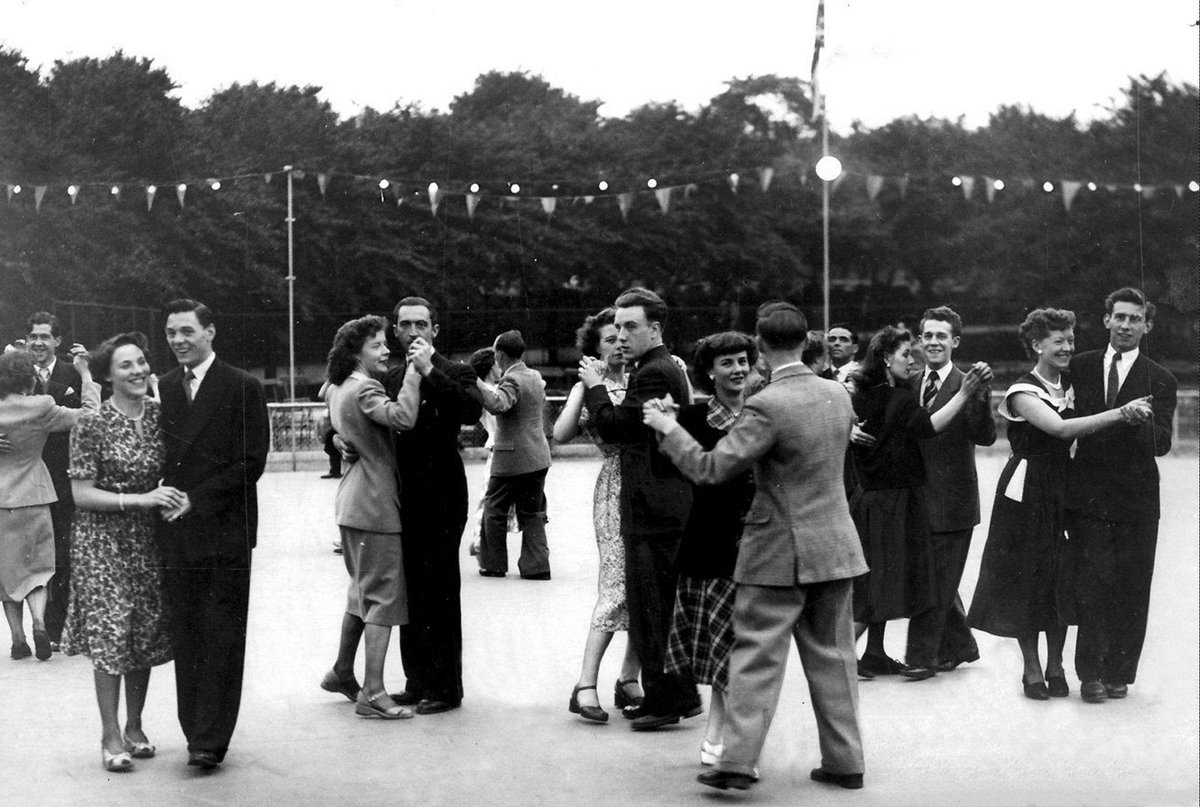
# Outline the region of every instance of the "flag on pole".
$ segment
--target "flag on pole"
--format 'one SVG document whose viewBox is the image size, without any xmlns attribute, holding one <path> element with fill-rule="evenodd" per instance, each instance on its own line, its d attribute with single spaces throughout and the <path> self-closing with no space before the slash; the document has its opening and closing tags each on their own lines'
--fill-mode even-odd
<svg viewBox="0 0 1200 807">
<path fill-rule="evenodd" d="M 824 0 L 819 0 L 818 5 L 815 29 L 815 38 L 810 80 L 812 95 L 812 120 L 816 121 L 824 115 L 822 96 L 819 81 L 819 61 L 821 52 L 824 46 L 825 33 L 824 12 Z"/>
</svg>

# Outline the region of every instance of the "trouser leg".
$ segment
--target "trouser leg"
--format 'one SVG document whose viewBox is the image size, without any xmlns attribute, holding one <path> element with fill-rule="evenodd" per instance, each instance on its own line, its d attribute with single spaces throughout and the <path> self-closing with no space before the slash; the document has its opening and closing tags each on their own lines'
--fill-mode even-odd
<svg viewBox="0 0 1200 807">
<path fill-rule="evenodd" d="M 482 523 L 482 537 L 479 554 L 479 568 L 490 571 L 508 572 L 507 531 L 507 515 L 516 492 L 512 484 L 513 477 L 502 477 L 492 476 L 489 480 L 488 488 L 485 496 Z"/>
<path fill-rule="evenodd" d="M 522 535 L 522 548 L 518 563 L 519 572 L 524 576 L 546 574 L 550 572 L 548 541 L 546 531 L 544 484 L 548 469 L 543 469 L 532 473 L 521 475 L 518 492 L 514 499 L 518 522 Z"/>
</svg>

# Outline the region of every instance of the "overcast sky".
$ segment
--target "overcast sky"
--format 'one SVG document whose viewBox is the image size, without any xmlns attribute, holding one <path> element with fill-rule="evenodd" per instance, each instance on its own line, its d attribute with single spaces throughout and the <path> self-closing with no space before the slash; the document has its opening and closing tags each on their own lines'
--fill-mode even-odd
<svg viewBox="0 0 1200 807">
<path fill-rule="evenodd" d="M 693 111 L 719 92 L 728 78 L 772 73 L 809 78 L 817 0 L 744 0 L 700 3 L 669 0 L 458 0 L 340 0 L 334 3 L 222 0 L 183 4 L 151 0 L 0 0 L 0 46 L 21 51 L 33 66 L 48 71 L 55 60 L 107 55 L 120 48 L 128 55 L 151 58 L 170 73 L 186 106 L 197 106 L 215 90 L 236 82 L 318 85 L 338 113 L 349 117 L 365 106 L 386 110 L 398 101 L 443 109 L 487 70 L 527 70 L 580 97 L 605 101 L 601 114 L 617 117 L 644 103 L 675 100 Z M 999 104 L 1018 103 L 1057 117 L 1074 111 L 1084 121 L 1103 114 L 1131 75 L 1167 72 L 1175 81 L 1196 83 L 1199 71 L 1195 0 L 1010 0 L 986 3 L 968 0 L 828 0 L 823 82 L 832 127 L 843 131 L 855 118 L 873 127 L 903 115 L 965 117 L 969 126 L 982 125 Z"/>
</svg>

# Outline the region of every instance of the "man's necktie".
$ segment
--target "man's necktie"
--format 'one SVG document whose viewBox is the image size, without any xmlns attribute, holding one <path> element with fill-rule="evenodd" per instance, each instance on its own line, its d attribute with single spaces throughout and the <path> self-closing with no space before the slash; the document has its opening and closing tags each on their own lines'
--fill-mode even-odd
<svg viewBox="0 0 1200 807">
<path fill-rule="evenodd" d="M 933 401 L 936 396 L 938 389 L 937 381 L 938 377 L 936 373 L 930 373 L 927 379 L 923 392 L 922 401 L 922 405 L 926 410 L 930 409 Z"/>
<path fill-rule="evenodd" d="M 48 394 L 49 385 L 48 387 L 49 374 L 44 368 L 36 367 L 37 381 L 35 387 L 35 394 Z"/>
<path fill-rule="evenodd" d="M 1121 359 L 1121 353 L 1114 353 L 1110 366 L 1107 378 L 1106 408 L 1111 409 L 1115 407 L 1119 388 L 1119 380 L 1118 365 Z"/>
<path fill-rule="evenodd" d="M 193 396 L 192 382 L 195 378 L 195 374 L 191 368 L 185 368 L 183 376 L 183 387 L 189 406 L 193 401 L 194 394 Z"/>
</svg>

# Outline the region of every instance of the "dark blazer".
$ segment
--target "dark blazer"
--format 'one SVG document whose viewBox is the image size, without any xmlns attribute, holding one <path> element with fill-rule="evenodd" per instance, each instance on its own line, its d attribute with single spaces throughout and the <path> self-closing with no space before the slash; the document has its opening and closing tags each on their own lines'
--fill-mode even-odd
<svg viewBox="0 0 1200 807">
<path fill-rule="evenodd" d="M 816 377 L 806 366 L 797 363 L 773 374 L 770 384 L 746 400 L 743 410 L 728 434 L 706 452 L 684 428 L 676 428 L 661 441 L 664 452 L 698 485 L 725 482 L 752 468 L 756 485 L 753 501 L 745 520 L 734 576 L 736 583 L 764 586 L 793 586 L 857 577 L 868 570 L 844 493 L 842 467 L 854 417 L 850 398 L 840 383 Z"/>
<path fill-rule="evenodd" d="M 482 391 L 483 408 L 496 415 L 497 429 L 492 449 L 491 475 L 497 477 L 519 475 L 548 468 L 550 464 L 550 453 L 545 431 L 545 383 L 539 372 L 530 368 L 521 360 L 506 369 L 494 390 Z"/>
<path fill-rule="evenodd" d="M 162 405 L 162 427 L 167 448 L 164 483 L 188 493 L 193 510 L 177 521 L 164 524 L 160 534 L 167 563 L 192 562 L 209 556 L 226 556 L 249 561 L 251 549 L 255 546 L 258 514 L 255 484 L 264 471 L 270 440 L 269 418 L 262 386 L 255 378 L 217 358 L 208 370 L 190 407 L 182 385 L 183 369 L 178 366 L 160 379 L 159 388 Z"/>
<path fill-rule="evenodd" d="M 435 525 L 465 524 L 468 514 L 467 485 L 458 443 L 461 426 L 477 423 L 482 415 L 482 399 L 472 367 L 433 353 L 433 370 L 420 382 L 420 403 L 415 425 L 410 430 L 395 433 L 396 462 L 401 482 L 401 501 L 413 504 L 400 510 L 407 525 L 411 516 Z M 404 365 L 390 370 L 384 380 L 384 388 L 393 400 L 399 392 L 405 371 Z"/>
<path fill-rule="evenodd" d="M 1117 395 L 1116 407 L 1147 395 L 1152 395 L 1153 417 L 1139 426 L 1119 425 L 1079 439 L 1068 473 L 1066 508 L 1096 519 L 1114 521 L 1157 520 L 1160 515 L 1158 467 L 1155 458 L 1167 454 L 1171 447 L 1173 417 L 1176 406 L 1177 381 L 1169 371 L 1146 357 L 1143 350 L 1135 361 Z M 1083 352 L 1072 359 L 1070 366 L 1071 381 L 1075 390 L 1075 412 L 1081 417 L 1105 411 L 1103 367 L 1104 350 Z"/>
<path fill-rule="evenodd" d="M 603 383 L 587 389 L 584 396 L 590 420 L 603 442 L 621 445 L 621 495 L 622 533 L 633 536 L 678 535 L 682 533 L 691 509 L 692 489 L 671 461 L 660 452 L 655 432 L 644 425 L 642 419 L 642 402 L 670 394 L 678 405 L 690 404 L 687 380 L 665 346 L 660 345 L 647 352 L 628 376 L 626 396 L 620 405 L 613 406 Z"/>
<path fill-rule="evenodd" d="M 975 459 L 975 446 L 990 446 L 996 442 L 996 430 L 990 407 L 990 396 L 970 400 L 944 431 L 930 438 L 918 441 L 924 462 L 926 477 L 924 491 L 930 530 L 934 532 L 953 532 L 969 530 L 980 522 L 979 490 Z M 929 411 L 933 413 L 945 406 L 961 387 L 964 373 L 956 367 L 951 367 L 945 382 L 940 388 Z M 923 374 L 910 380 L 910 386 L 920 402 Z"/>
<path fill-rule="evenodd" d="M 69 465 L 69 432 L 57 432 L 50 434 L 43 449 L 42 458 L 50 473 L 59 502 L 71 505 L 73 501 L 70 481 L 67 473 Z M 76 409 L 81 407 L 81 392 L 82 382 L 79 374 L 69 358 L 58 356 L 50 376 L 47 388 L 36 390 L 37 394 L 49 394 L 58 406 Z"/>
</svg>

